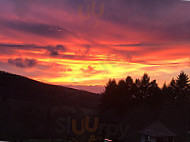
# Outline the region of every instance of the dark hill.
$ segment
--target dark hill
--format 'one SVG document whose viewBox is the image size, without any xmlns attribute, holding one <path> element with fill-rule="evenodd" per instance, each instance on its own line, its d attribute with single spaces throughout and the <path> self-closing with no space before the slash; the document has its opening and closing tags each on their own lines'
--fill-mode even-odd
<svg viewBox="0 0 190 142">
<path fill-rule="evenodd" d="M 100 95 L 89 92 L 70 88 L 61 86 L 53 85 L 48 84 L 36 81 L 19 75 L 12 74 L 2 71 L 0 71 L 0 96 L 4 98 L 5 99 L 17 100 L 24 101 L 36 104 L 48 106 L 63 106 L 63 105 L 75 107 L 81 107 L 93 109 L 97 107 L 100 99 Z"/>
</svg>

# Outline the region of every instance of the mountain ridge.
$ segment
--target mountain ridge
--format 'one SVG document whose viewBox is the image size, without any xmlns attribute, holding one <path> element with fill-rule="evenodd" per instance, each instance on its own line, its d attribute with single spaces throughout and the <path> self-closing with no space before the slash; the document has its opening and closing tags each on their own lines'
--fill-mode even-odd
<svg viewBox="0 0 190 142">
<path fill-rule="evenodd" d="M 82 90 L 79 90 L 71 88 L 58 85 L 54 85 L 45 83 L 28 78 L 20 75 L 9 73 L 4 71 L 0 71 L 0 92 L 1 92 L 0 96 L 4 98 L 11 99 L 33 102 L 38 104 L 58 106 L 62 105 L 77 106 L 89 108 L 97 108 L 100 100 L 100 95 L 98 94 Z"/>
</svg>

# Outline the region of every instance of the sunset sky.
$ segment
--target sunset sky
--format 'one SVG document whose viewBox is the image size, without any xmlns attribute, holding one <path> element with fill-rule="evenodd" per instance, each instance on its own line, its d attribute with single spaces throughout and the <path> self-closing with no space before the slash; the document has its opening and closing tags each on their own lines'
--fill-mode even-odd
<svg viewBox="0 0 190 142">
<path fill-rule="evenodd" d="M 178 75 L 180 71 L 184 71 L 190 75 L 190 2 L 177 0 L 0 0 L 0 70 L 21 75 L 44 82 L 59 85 L 64 85 L 87 90 L 94 92 L 101 92 L 104 86 L 110 78 L 120 79 L 124 79 L 129 75 L 134 78 L 140 78 L 146 71 L 151 77 L 151 79 L 156 79 L 160 86 L 165 82 L 169 83 L 172 78 Z"/>
</svg>

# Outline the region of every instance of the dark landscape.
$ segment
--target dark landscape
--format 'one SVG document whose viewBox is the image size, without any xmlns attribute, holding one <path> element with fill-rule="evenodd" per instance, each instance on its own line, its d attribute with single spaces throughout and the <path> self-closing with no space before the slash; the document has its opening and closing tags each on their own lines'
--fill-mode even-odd
<svg viewBox="0 0 190 142">
<path fill-rule="evenodd" d="M 113 140 L 118 141 L 133 141 L 135 142 L 140 140 L 140 136 L 144 134 L 145 128 L 152 125 L 153 129 L 161 129 L 166 136 L 169 131 L 174 134 L 173 138 L 177 141 L 182 142 L 188 139 L 190 127 L 190 89 L 188 76 L 182 71 L 175 81 L 173 78 L 169 86 L 164 85 L 162 88 L 159 88 L 154 79 L 152 82 L 146 73 L 141 79 L 137 79 L 134 81 L 129 76 L 124 80 L 120 80 L 117 84 L 115 80 L 110 80 L 107 84 L 104 92 L 100 94 L 96 94 L 80 90 L 68 88 L 61 86 L 51 85 L 32 80 L 21 76 L 1 71 L 0 73 L 1 109 L 1 126 L 0 130 L 1 134 L 1 139 L 8 140 L 21 139 L 19 140 L 34 139 L 60 139 L 65 140 L 71 137 L 75 137 L 79 139 L 83 136 L 88 138 L 92 134 L 98 137 L 97 141 L 100 141 L 108 136 Z M 60 118 L 64 118 L 64 120 L 75 119 L 77 120 L 77 127 L 80 131 L 81 127 L 82 127 L 80 121 L 88 115 L 91 119 L 89 125 L 92 127 L 95 118 L 99 118 L 99 126 L 104 127 L 100 136 L 100 130 L 98 129 L 92 133 L 84 133 L 78 136 L 74 133 L 63 131 L 63 133 L 56 130 L 62 127 L 62 123 L 58 123 Z M 122 126 L 123 128 L 118 128 L 115 126 Z M 158 134 L 163 132 L 153 132 Z M 161 128 L 163 124 L 165 128 Z M 122 136 L 123 132 L 126 136 Z"/>
</svg>

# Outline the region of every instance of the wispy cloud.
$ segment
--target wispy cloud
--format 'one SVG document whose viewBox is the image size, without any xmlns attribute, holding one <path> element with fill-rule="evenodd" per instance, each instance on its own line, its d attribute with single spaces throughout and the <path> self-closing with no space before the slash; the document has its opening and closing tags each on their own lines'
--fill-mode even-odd
<svg viewBox="0 0 190 142">
<path fill-rule="evenodd" d="M 24 58 L 26 59 L 19 58 L 15 58 L 17 59 L 8 59 L 8 63 L 17 67 L 23 68 L 27 68 L 36 66 L 37 64 L 37 60 L 33 59 Z"/>
</svg>

